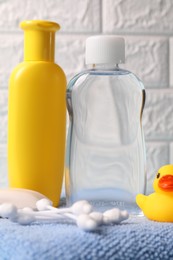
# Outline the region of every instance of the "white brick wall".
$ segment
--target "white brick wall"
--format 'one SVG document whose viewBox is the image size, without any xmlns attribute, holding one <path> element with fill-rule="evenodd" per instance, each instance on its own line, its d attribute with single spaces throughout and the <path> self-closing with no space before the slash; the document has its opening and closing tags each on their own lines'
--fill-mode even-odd
<svg viewBox="0 0 173 260">
<path fill-rule="evenodd" d="M 156 175 L 157 172 L 161 165 L 168 164 L 169 162 L 169 144 L 165 142 L 148 142 L 146 143 L 147 159 L 147 192 L 148 194 L 152 192 L 153 190 L 152 184 L 153 180 L 153 179 Z"/>
<path fill-rule="evenodd" d="M 173 86 L 173 36 L 171 39 L 170 37 L 169 48 L 170 53 L 169 57 L 170 67 L 169 74 L 170 78 L 169 76 L 170 80 L 170 84 L 172 88 Z"/>
<path fill-rule="evenodd" d="M 106 32 L 113 33 L 111 32 L 117 33 L 115 32 L 121 33 L 122 31 L 128 33 L 133 32 L 131 33 L 137 34 L 135 33 L 144 34 L 144 33 L 153 35 L 156 33 L 162 33 L 160 34 L 168 33 L 172 33 L 173 29 L 172 16 L 173 9 L 173 5 L 172 0 L 144 0 L 146 1 L 138 0 L 103 0 L 103 31 Z"/>
<path fill-rule="evenodd" d="M 116 34 L 124 36 L 126 40 L 126 63 L 125 67 L 132 71 L 142 79 L 146 87 L 147 97 L 143 121 L 146 139 L 147 155 L 147 166 L 148 192 L 152 192 L 152 180 L 157 171 L 160 166 L 169 163 L 173 163 L 173 14 L 173 0 L 167 0 L 89 0 L 27 0 L 2 0 L 0 3 L 0 104 L 0 187 L 7 186 L 7 109 L 8 87 L 8 79 L 12 68 L 22 60 L 23 52 L 23 34 L 18 25 L 20 21 L 27 19 L 46 19 L 53 20 L 61 24 L 61 31 L 57 34 L 56 49 L 56 62 L 61 65 L 69 79 L 78 72 L 84 69 L 85 65 L 84 60 L 84 49 L 86 37 L 95 34 Z"/>
<path fill-rule="evenodd" d="M 125 35 L 126 43 L 126 65 L 125 67 L 134 72 L 142 79 L 146 87 L 159 88 L 163 87 L 167 87 L 169 83 L 168 78 L 168 41 L 165 37 L 147 36 L 136 36 L 130 37 Z"/>
<path fill-rule="evenodd" d="M 7 152 L 6 145 L 2 145 L 1 143 L 0 148 L 0 187 L 7 187 L 8 183 L 7 174 Z"/>
</svg>

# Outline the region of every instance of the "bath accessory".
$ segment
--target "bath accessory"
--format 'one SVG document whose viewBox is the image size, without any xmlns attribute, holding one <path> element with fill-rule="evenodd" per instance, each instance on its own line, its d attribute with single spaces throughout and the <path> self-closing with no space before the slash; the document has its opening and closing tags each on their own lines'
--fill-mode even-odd
<svg viewBox="0 0 173 260">
<path fill-rule="evenodd" d="M 147 196 L 140 194 L 139 193 L 136 197 L 136 201 L 138 205 L 142 210 L 145 216 L 151 220 L 162 222 L 173 222 L 173 165 L 166 165 L 162 167 L 161 167 L 156 174 L 155 181 L 154 179 L 153 185 L 155 192 Z"/>
<path fill-rule="evenodd" d="M 92 206 L 87 202 L 89 201 L 78 201 L 71 206 L 72 207 L 66 208 L 58 208 L 52 207 L 52 202 L 50 200 L 46 199 L 42 199 L 36 202 L 36 206 L 39 211 L 46 210 L 50 210 L 59 213 L 72 213 L 76 215 L 79 215 L 83 213 L 86 214 L 90 213 L 92 210 Z"/>
<path fill-rule="evenodd" d="M 108 209 L 114 206 L 124 210 L 128 210 L 129 213 L 138 215 L 142 211 L 136 206 L 135 198 L 138 193 L 145 193 L 145 149 L 143 132 L 142 127 L 142 116 L 145 100 L 145 91 L 142 82 L 131 72 L 120 68 L 118 64 L 125 63 L 125 43 L 124 39 L 113 35 L 100 35 L 89 37 L 86 41 L 86 63 L 92 67 L 78 74 L 70 81 L 67 91 L 67 104 L 70 120 L 70 125 L 68 135 L 66 162 L 66 186 L 67 202 L 69 206 L 76 201 L 85 199 L 91 202 L 96 208 L 102 206 Z"/>
<path fill-rule="evenodd" d="M 10 78 L 9 95 L 8 132 L 8 167 L 10 187 L 30 189 L 40 192 L 53 201 L 53 205 L 57 206 L 59 202 L 63 177 L 64 169 L 65 138 L 66 132 L 65 128 L 66 122 L 66 106 L 65 102 L 66 80 L 64 73 L 60 67 L 54 63 L 55 41 L 55 32 L 61 27 L 54 22 L 37 20 L 25 21 L 19 25 L 24 31 L 24 61 L 17 66 L 13 71 Z"/>
<path fill-rule="evenodd" d="M 87 213 L 83 213 L 83 210 L 79 215 L 79 211 L 74 210 L 74 213 L 72 209 L 81 208 L 85 208 L 86 204 L 86 201 L 80 201 L 75 203 L 72 207 L 65 210 L 57 209 L 57 212 L 54 207 L 49 207 L 49 209 L 45 210 L 38 211 L 34 211 L 30 208 L 17 209 L 17 207 L 10 203 L 4 203 L 0 205 L 0 216 L 4 218 L 8 218 L 10 221 L 15 222 L 22 225 L 26 225 L 30 224 L 34 222 L 49 222 L 47 223 L 55 222 L 60 223 L 66 221 L 71 221 L 75 223 L 80 228 L 85 231 L 96 231 L 99 226 L 104 225 L 114 224 L 118 224 L 122 221 L 128 219 L 128 213 L 125 211 L 121 211 L 118 209 L 113 209 L 103 212 L 104 213 L 91 211 Z M 38 201 L 37 205 L 42 205 L 45 203 L 47 206 L 47 202 L 41 200 L 40 202 Z M 77 203 L 81 206 L 79 208 Z"/>
</svg>

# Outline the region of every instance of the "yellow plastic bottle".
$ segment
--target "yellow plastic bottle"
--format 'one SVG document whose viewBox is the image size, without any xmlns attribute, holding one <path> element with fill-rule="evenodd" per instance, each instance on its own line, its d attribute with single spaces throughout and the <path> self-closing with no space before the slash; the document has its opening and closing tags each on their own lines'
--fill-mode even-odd
<svg viewBox="0 0 173 260">
<path fill-rule="evenodd" d="M 65 101 L 66 87 L 66 79 L 64 73 L 60 67 L 54 63 L 55 36 L 55 32 L 60 28 L 59 25 L 53 22 L 37 20 L 25 21 L 19 25 L 24 31 L 24 62 L 20 63 L 13 71 L 10 78 L 9 97 L 8 130 L 8 160 L 9 182 L 11 187 L 31 189 L 39 192 L 43 194 L 53 201 L 54 206 L 58 206 L 63 178 L 64 166 L 65 139 L 66 105 Z"/>
</svg>

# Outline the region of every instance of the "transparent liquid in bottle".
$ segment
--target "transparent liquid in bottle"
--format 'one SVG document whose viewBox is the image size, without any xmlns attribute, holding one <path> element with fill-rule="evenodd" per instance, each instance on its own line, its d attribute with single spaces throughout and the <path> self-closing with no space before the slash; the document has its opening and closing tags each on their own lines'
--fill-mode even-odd
<svg viewBox="0 0 173 260">
<path fill-rule="evenodd" d="M 142 115 L 145 99 L 145 93 L 143 83 L 132 73 L 125 70 L 119 69 L 119 67 L 109 68 L 102 66 L 84 72 L 79 74 L 70 81 L 67 92 L 67 104 L 70 120 L 67 144 L 66 171 L 66 185 L 67 203 L 71 204 L 78 200 L 85 199 L 89 201 L 97 208 L 108 209 L 108 208 L 117 207 L 123 210 L 126 209 L 130 214 L 140 215 L 141 211 L 137 206 L 135 202 L 135 198 L 138 193 L 145 193 L 145 150 L 143 132 L 141 123 Z"/>
</svg>

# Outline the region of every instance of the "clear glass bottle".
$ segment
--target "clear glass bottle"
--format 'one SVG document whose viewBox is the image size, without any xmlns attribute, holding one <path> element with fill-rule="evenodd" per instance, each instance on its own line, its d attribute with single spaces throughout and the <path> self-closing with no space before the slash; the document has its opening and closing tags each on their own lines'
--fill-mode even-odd
<svg viewBox="0 0 173 260">
<path fill-rule="evenodd" d="M 114 36 L 92 36 L 87 39 L 86 44 L 86 64 L 92 64 L 91 69 L 85 71 L 75 76 L 69 83 L 67 93 L 67 104 L 70 120 L 67 145 L 66 168 L 66 185 L 67 203 L 70 204 L 78 200 L 85 199 L 89 201 L 96 207 L 105 209 L 115 207 L 128 210 L 132 214 L 141 214 L 135 202 L 136 193 L 145 193 L 145 150 L 144 139 L 141 121 L 145 100 L 145 91 L 142 82 L 132 73 L 126 70 L 120 69 L 118 64 L 125 62 L 125 46 L 124 39 Z"/>
</svg>

